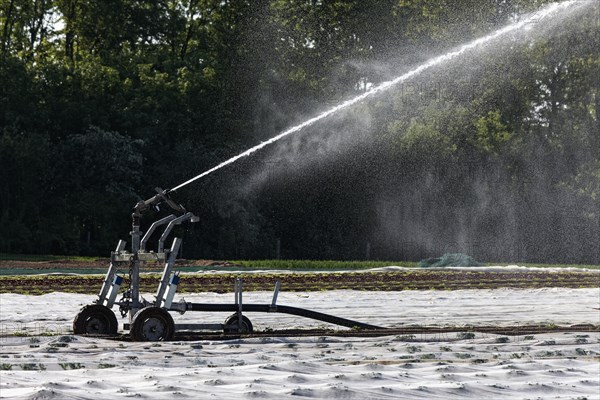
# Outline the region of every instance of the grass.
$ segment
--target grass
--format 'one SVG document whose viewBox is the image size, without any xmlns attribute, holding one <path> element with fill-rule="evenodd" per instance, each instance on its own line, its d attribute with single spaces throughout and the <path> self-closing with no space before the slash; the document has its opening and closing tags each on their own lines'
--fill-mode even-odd
<svg viewBox="0 0 600 400">
<path fill-rule="evenodd" d="M 389 266 L 412 267 L 416 267 L 418 263 L 407 261 L 346 261 L 324 260 L 246 260 L 242 261 L 234 261 L 234 263 L 250 269 L 268 269 L 291 270 L 354 270 L 361 269 L 380 268 Z"/>
<path fill-rule="evenodd" d="M 250 269 L 270 269 L 293 270 L 347 270 L 377 268 L 389 266 L 412 267 L 417 267 L 418 261 L 367 261 L 363 260 L 347 261 L 325 260 L 237 260 L 231 262 L 239 266 Z M 66 256 L 68 255 L 43 255 L 21 254 L 0 253 L 0 261 L 24 261 L 37 262 L 66 260 L 86 262 L 95 261 L 103 257 Z M 600 265 L 578 264 L 558 264 L 526 263 L 514 262 L 510 263 L 502 262 L 486 262 L 485 266 L 502 266 L 515 265 L 540 268 L 567 268 L 600 269 Z M 190 264 L 194 264 L 194 260 L 189 260 Z"/>
<path fill-rule="evenodd" d="M 0 253 L 0 261 L 28 261 L 33 262 L 56 261 L 62 260 L 83 261 L 96 261 L 99 257 L 70 256 L 60 255 L 43 255 L 21 254 Z"/>
<path fill-rule="evenodd" d="M 324 260 L 239 260 L 232 262 L 249 269 L 270 269 L 293 270 L 354 270 L 376 268 L 380 268 L 390 266 L 396 266 L 408 268 L 416 268 L 419 262 L 413 261 L 346 261 Z M 523 263 L 487 262 L 484 266 L 504 266 L 515 265 L 538 268 L 568 268 L 591 269 L 600 269 L 600 265 L 572 264 L 557 264 Z"/>
</svg>

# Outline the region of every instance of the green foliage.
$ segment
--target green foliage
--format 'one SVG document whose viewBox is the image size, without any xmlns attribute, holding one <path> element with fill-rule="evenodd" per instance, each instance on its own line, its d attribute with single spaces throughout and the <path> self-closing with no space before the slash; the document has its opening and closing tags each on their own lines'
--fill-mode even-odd
<svg viewBox="0 0 600 400">
<path fill-rule="evenodd" d="M 18 251 L 33 252 L 36 242 L 50 240 L 55 232 L 51 226 L 45 226 L 49 221 L 43 204 L 37 201 L 43 197 L 45 192 L 44 185 L 48 182 L 49 174 L 46 167 L 51 163 L 51 146 L 42 135 L 21 133 L 4 126 L 0 139 L 0 250 L 5 252 Z"/>
<path fill-rule="evenodd" d="M 168 188 L 324 109 L 404 72 L 428 59 L 517 19 L 523 12 L 534 11 L 551 0 L 472 1 L 422 0 L 267 2 L 201 0 L 152 2 L 136 0 L 77 1 L 73 0 L 2 0 L 0 6 L 0 252 L 20 253 L 106 255 L 128 231 L 130 208 L 159 185 Z M 597 263 L 598 220 L 600 125 L 600 56 L 597 49 L 598 15 L 591 1 L 589 10 L 561 25 L 549 20 L 531 27 L 531 37 L 524 32 L 467 55 L 467 59 L 425 72 L 404 85 L 308 130 L 303 137 L 250 160 L 241 160 L 230 169 L 178 194 L 178 200 L 202 216 L 203 228 L 186 228 L 186 257 L 223 258 L 273 258 L 278 238 L 283 258 L 346 259 L 374 258 L 415 260 L 461 250 L 444 247 L 460 238 L 481 245 L 476 259 L 576 263 Z M 525 247 L 517 256 L 490 251 L 502 239 L 502 248 Z M 251 181 L 255 175 L 263 185 Z"/>
<path fill-rule="evenodd" d="M 480 147 L 488 153 L 497 154 L 502 153 L 502 146 L 511 139 L 511 134 L 501 120 L 501 116 L 499 111 L 489 111 L 487 117 L 480 117 L 475 123 L 477 134 L 477 141 Z"/>
<path fill-rule="evenodd" d="M 448 153 L 452 151 L 452 146 L 449 137 L 444 133 L 439 131 L 434 125 L 421 123 L 413 120 L 406 131 L 399 132 L 401 135 L 399 141 L 400 150 L 402 154 L 420 155 L 427 158 L 430 162 L 441 159 L 447 159 Z"/>
<path fill-rule="evenodd" d="M 457 338 L 463 340 L 474 339 L 475 337 L 475 333 L 471 332 L 461 332 L 457 333 Z"/>
<path fill-rule="evenodd" d="M 380 268 L 392 265 L 397 266 L 410 267 L 414 267 L 415 263 L 405 262 L 366 261 L 339 261 L 295 260 L 249 260 L 247 261 L 235 261 L 234 263 L 242 266 L 246 268 L 263 269 L 306 270 L 346 270 L 363 269 Z"/>
<path fill-rule="evenodd" d="M 21 261 L 30 261 L 34 262 L 45 261 L 69 260 L 78 261 L 95 261 L 97 257 L 70 256 L 45 255 L 31 254 L 16 254 L 0 253 L 0 260 Z"/>
</svg>

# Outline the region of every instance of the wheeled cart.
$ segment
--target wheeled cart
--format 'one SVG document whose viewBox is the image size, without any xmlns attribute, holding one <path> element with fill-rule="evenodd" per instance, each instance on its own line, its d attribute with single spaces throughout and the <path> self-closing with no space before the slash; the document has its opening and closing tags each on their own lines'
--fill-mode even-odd
<svg viewBox="0 0 600 400">
<path fill-rule="evenodd" d="M 111 261 L 97 299 L 94 303 L 83 307 L 73 321 L 74 334 L 116 335 L 118 331 L 118 320 L 112 308 L 118 306 L 122 317 L 128 318 L 128 322 L 123 324 L 123 330 L 129 330 L 132 339 L 138 341 L 170 341 L 177 330 L 193 330 L 206 329 L 221 330 L 225 333 L 233 333 L 240 334 L 253 332 L 252 322 L 244 313 L 253 312 L 282 313 L 295 315 L 356 329 L 381 329 L 376 326 L 306 309 L 275 304 L 281 284 L 276 281 L 272 301 L 268 304 L 243 304 L 243 279 L 236 278 L 234 290 L 235 298 L 233 303 L 223 304 L 172 302 L 181 278 L 179 272 L 174 271 L 175 261 L 182 242 L 181 238 L 174 238 L 169 249 L 164 249 L 164 243 L 174 227 L 184 222 L 197 222 L 199 218 L 171 200 L 167 192 L 157 187 L 157 195 L 145 201 L 139 202 L 134 209 L 131 236 L 131 253 L 125 250 L 126 243 L 121 240 L 111 255 Z M 164 263 L 164 267 L 154 300 L 149 301 L 140 296 L 140 270 L 142 263 L 150 261 Z M 189 311 L 220 312 L 233 313 L 221 324 L 175 324 L 170 312 L 174 311 L 182 314 Z M 180 215 L 173 214 L 152 223 L 142 238 L 140 228 L 140 220 L 144 212 L 165 203 Z M 167 225 L 158 241 L 157 251 L 147 251 L 146 247 L 151 235 L 162 225 Z M 126 279 L 117 273 L 124 268 L 130 273 L 127 282 L 129 286 L 123 293 L 120 300 L 116 300 Z"/>
</svg>

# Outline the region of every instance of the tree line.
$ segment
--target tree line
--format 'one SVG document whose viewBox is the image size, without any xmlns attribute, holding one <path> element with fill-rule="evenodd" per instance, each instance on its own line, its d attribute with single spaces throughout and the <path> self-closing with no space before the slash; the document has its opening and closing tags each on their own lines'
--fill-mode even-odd
<svg viewBox="0 0 600 400">
<path fill-rule="evenodd" d="M 174 193 L 175 199 L 200 216 L 200 223 L 185 228 L 183 257 L 214 258 L 418 259 L 461 250 L 483 261 L 600 262 L 600 10 L 589 1 L 548 20 L 537 21 L 534 14 L 549 1 L 529 0 L 386 0 L 374 2 L 331 0 L 284 1 L 202 0 L 0 0 L 0 252 L 15 253 L 106 255 L 129 231 L 131 207 L 140 199 L 151 197 L 155 186 L 170 188 L 284 130 L 450 50 L 523 18 L 529 18 L 524 29 L 462 57 L 444 64 L 239 162 Z"/>
</svg>

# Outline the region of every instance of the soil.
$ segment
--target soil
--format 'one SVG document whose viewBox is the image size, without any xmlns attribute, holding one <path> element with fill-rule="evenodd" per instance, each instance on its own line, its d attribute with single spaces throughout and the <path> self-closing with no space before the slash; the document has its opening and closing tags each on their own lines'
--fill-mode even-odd
<svg viewBox="0 0 600 400">
<path fill-rule="evenodd" d="M 585 324 L 566 326 L 544 325 L 495 326 L 485 325 L 461 326 L 434 327 L 420 326 L 400 328 L 335 330 L 315 329 L 301 329 L 271 330 L 263 332 L 255 332 L 247 334 L 235 334 L 187 332 L 180 332 L 176 333 L 175 339 L 184 341 L 207 340 L 227 340 L 243 338 L 264 337 L 310 337 L 319 336 L 342 337 L 376 337 L 398 335 L 405 335 L 402 339 L 406 341 L 417 340 L 415 335 L 430 334 L 453 334 L 465 332 L 473 332 L 502 335 L 516 336 L 537 334 L 553 332 L 600 332 L 600 325 Z M 103 337 L 127 341 L 132 341 L 129 334 L 121 334 L 116 336 Z"/>
<path fill-rule="evenodd" d="M 427 290 L 489 289 L 510 287 L 515 288 L 533 288 L 552 287 L 575 288 L 591 288 L 600 287 L 600 274 L 591 272 L 573 271 L 550 272 L 546 271 L 526 272 L 505 271 L 435 270 L 402 270 L 391 272 L 302 273 L 265 273 L 244 275 L 244 289 L 248 291 L 271 291 L 276 280 L 281 282 L 282 289 L 286 291 L 313 291 L 343 289 L 384 291 Z M 59 274 L 55 275 L 24 275 L 20 276 L 8 275 L 0 276 L 0 293 L 44 294 L 54 291 L 81 293 L 95 293 L 102 284 L 103 279 L 102 275 L 74 275 Z M 184 275 L 177 291 L 184 293 L 190 293 L 206 291 L 220 293 L 230 292 L 239 273 L 201 273 Z M 154 292 L 159 276 L 157 269 L 156 274 L 144 275 L 140 276 L 140 290 Z M 125 275 L 125 285 L 129 283 Z"/>
</svg>

